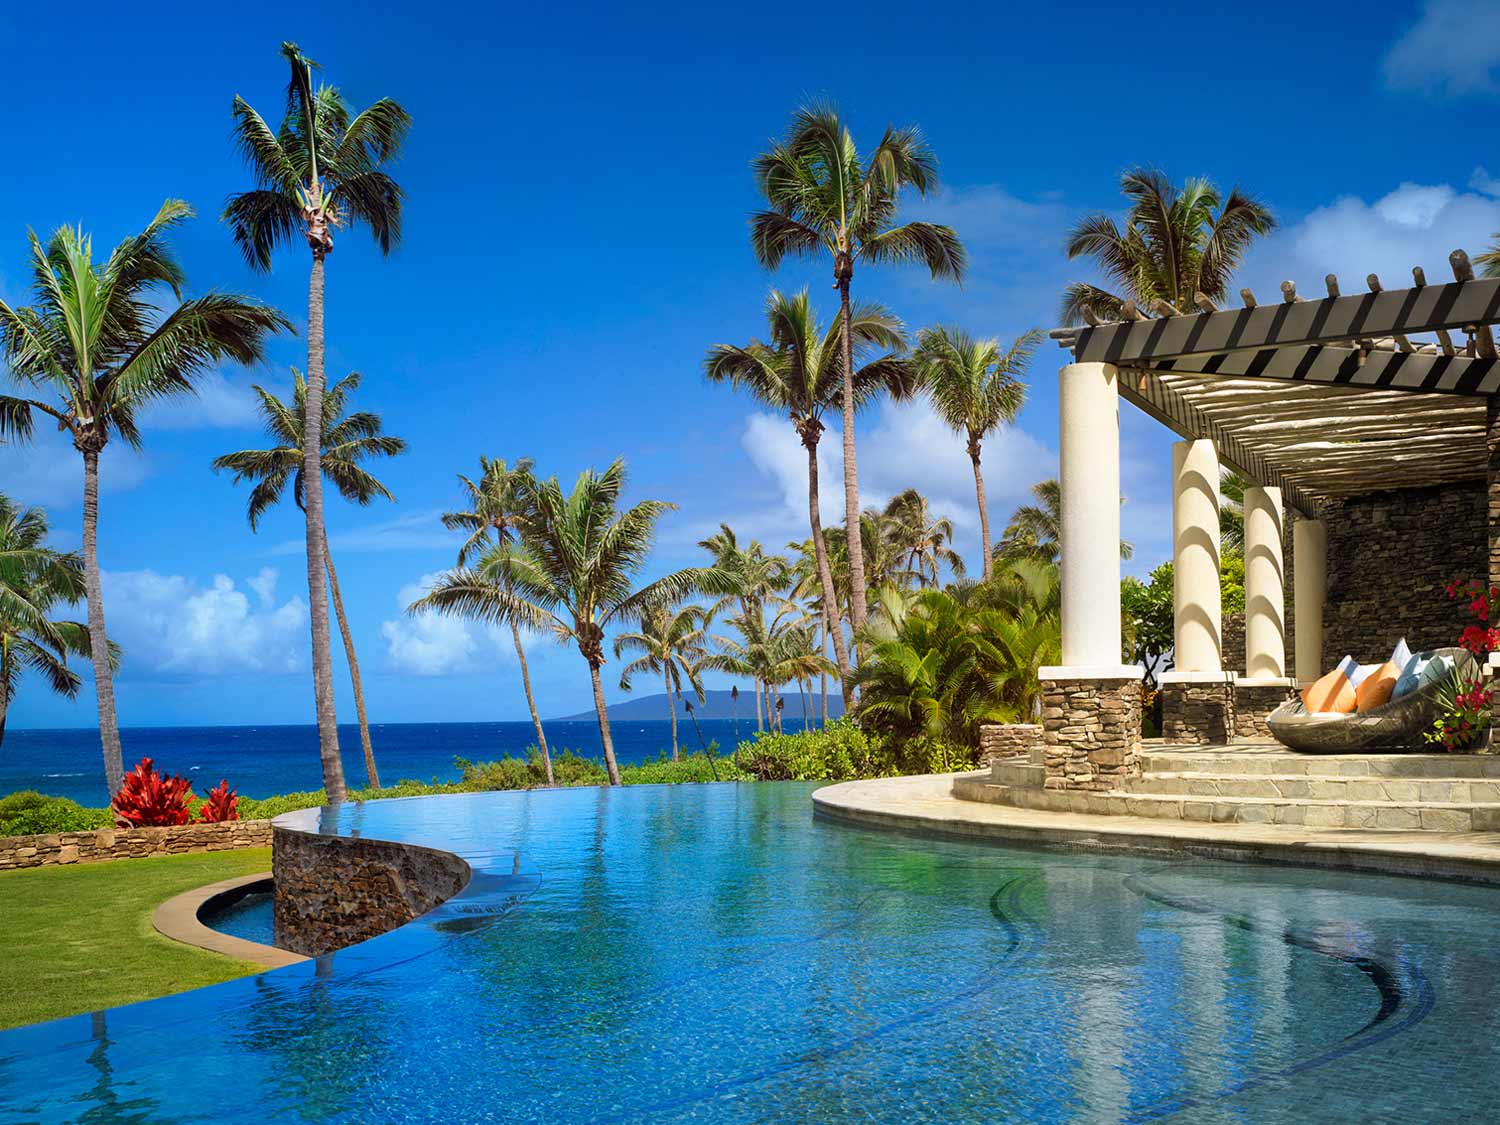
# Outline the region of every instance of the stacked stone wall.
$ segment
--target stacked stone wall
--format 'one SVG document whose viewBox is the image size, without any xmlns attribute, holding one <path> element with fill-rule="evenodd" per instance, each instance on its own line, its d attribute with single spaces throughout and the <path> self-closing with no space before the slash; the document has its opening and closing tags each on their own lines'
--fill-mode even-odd
<svg viewBox="0 0 1500 1125">
<path fill-rule="evenodd" d="M 241 820 L 216 823 L 197 823 L 168 827 L 110 828 L 86 831 L 7 837 L 0 837 L 0 870 L 5 870 L 151 856 L 270 846 L 272 838 L 271 822 L 267 820 Z"/>
<path fill-rule="evenodd" d="M 472 874 L 467 863 L 451 853 L 416 846 L 276 828 L 274 832 L 273 855 L 275 936 L 277 947 L 308 956 L 318 956 L 384 933 L 424 914 L 463 889 Z"/>
<path fill-rule="evenodd" d="M 1274 740 L 1266 721 L 1269 715 L 1294 693 L 1288 685 L 1271 685 L 1237 684 L 1234 690 L 1234 736 L 1237 741 L 1270 741 Z"/>
<path fill-rule="evenodd" d="M 1166 682 L 1161 685 L 1162 711 L 1162 737 L 1168 743 L 1199 745 L 1223 745 L 1229 742 L 1235 730 L 1235 694 L 1232 681 L 1223 679 L 1203 682 Z"/>
<path fill-rule="evenodd" d="M 1029 724 L 985 724 L 980 727 L 980 764 L 985 767 L 995 760 L 1025 756 L 1029 759 L 1036 755 L 1037 765 L 1041 760 L 1040 756 L 1044 746 L 1043 728 L 1039 725 Z"/>
<path fill-rule="evenodd" d="M 1139 680 L 1051 680 L 1042 682 L 1044 743 L 1045 788 L 1104 792 L 1117 787 L 1123 779 L 1140 775 L 1142 685 Z"/>
</svg>

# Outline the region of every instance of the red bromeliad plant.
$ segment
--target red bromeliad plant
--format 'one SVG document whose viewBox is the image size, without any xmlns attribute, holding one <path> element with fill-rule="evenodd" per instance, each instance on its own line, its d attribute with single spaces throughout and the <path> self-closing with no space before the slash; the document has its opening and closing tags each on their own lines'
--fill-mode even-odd
<svg viewBox="0 0 1500 1125">
<path fill-rule="evenodd" d="M 1461 675 L 1455 672 L 1441 694 L 1443 712 L 1426 736 L 1428 742 L 1442 745 L 1449 752 L 1468 750 L 1480 741 L 1492 721 L 1490 701 L 1481 675 Z M 1482 668 L 1491 652 L 1500 650 L 1500 631 L 1489 623 L 1500 616 L 1500 587 L 1487 587 L 1479 581 L 1458 579 L 1446 586 L 1449 598 L 1467 602 L 1467 611 L 1479 623 L 1466 626 L 1459 637 L 1459 645 L 1473 656 Z"/>
<path fill-rule="evenodd" d="M 200 818 L 206 822 L 220 822 L 238 820 L 239 816 L 237 809 L 237 792 L 229 789 L 226 778 L 210 791 L 199 811 Z"/>
<path fill-rule="evenodd" d="M 187 824 L 190 818 L 191 783 L 185 777 L 157 774 L 152 758 L 143 758 L 131 772 L 125 775 L 120 789 L 111 803 L 118 821 L 127 826 L 169 826 Z"/>
</svg>

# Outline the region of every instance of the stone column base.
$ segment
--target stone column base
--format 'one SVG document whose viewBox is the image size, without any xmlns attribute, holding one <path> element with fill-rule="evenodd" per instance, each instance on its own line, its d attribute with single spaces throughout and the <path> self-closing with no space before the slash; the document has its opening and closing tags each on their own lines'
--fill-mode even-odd
<svg viewBox="0 0 1500 1125">
<path fill-rule="evenodd" d="M 980 726 L 980 766 L 987 766 L 997 759 L 1014 758 L 1025 754 L 1032 765 L 1042 765 L 1044 760 L 1043 728 L 1039 725 L 1029 724 L 985 724 Z"/>
<path fill-rule="evenodd" d="M 1246 741 L 1267 741 L 1274 740 L 1266 721 L 1270 713 L 1293 695 L 1293 682 L 1290 678 L 1242 679 L 1235 680 L 1233 701 L 1235 739 Z"/>
<path fill-rule="evenodd" d="M 1105 791 L 1116 788 L 1123 779 L 1140 776 L 1142 687 L 1140 668 L 1118 667 L 1103 669 L 1058 667 L 1040 668 L 1045 777 L 1044 785 L 1048 790 Z"/>
<path fill-rule="evenodd" d="M 1168 672 L 1159 677 L 1162 699 L 1162 735 L 1166 742 L 1193 745 L 1223 745 L 1230 741 L 1235 731 L 1235 697 L 1233 680 L 1228 673 Z"/>
</svg>

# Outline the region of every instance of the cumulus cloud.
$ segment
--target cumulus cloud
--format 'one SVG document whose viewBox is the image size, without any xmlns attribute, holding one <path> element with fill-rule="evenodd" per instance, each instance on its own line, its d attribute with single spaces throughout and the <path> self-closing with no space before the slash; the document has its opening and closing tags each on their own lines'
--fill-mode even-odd
<svg viewBox="0 0 1500 1125">
<path fill-rule="evenodd" d="M 144 419 L 144 426 L 155 429 L 229 428 L 256 425 L 259 420 L 256 397 L 249 386 L 231 381 L 217 370 L 208 373 L 197 382 L 195 394 L 171 398 L 150 407 Z"/>
<path fill-rule="evenodd" d="M 277 571 L 267 567 L 245 581 L 253 599 L 227 575 L 217 573 L 206 586 L 189 576 L 160 574 L 151 570 L 104 573 L 102 577 L 109 633 L 124 651 L 123 675 L 146 673 L 199 677 L 247 672 L 276 674 L 297 671 L 306 666 L 307 607 L 299 597 L 277 602 Z"/>
<path fill-rule="evenodd" d="M 1481 167 L 1471 179 L 1472 190 L 1464 191 L 1447 184 L 1428 185 L 1405 182 L 1372 203 L 1356 196 L 1343 196 L 1255 245 L 1238 277 L 1265 300 L 1276 299 L 1281 280 L 1293 279 L 1303 294 L 1320 296 L 1325 273 L 1338 274 L 1345 292 L 1361 291 L 1367 273 L 1376 273 L 1388 288 L 1410 285 L 1412 266 L 1422 266 L 1431 284 L 1451 279 L 1447 254 L 1460 247 L 1472 255 L 1488 246 L 1500 226 L 1500 200 L 1487 193 L 1496 186 Z"/>
<path fill-rule="evenodd" d="M 394 669 L 420 676 L 437 676 L 475 671 L 478 663 L 476 658 L 482 654 L 487 662 L 505 663 L 513 658 L 512 639 L 508 629 L 489 625 L 478 627 L 465 620 L 432 613 L 405 615 L 406 607 L 429 591 L 441 575 L 429 573 L 402 587 L 396 595 L 396 603 L 403 616 L 382 623 L 381 632 L 387 643 L 387 654 Z"/>
<path fill-rule="evenodd" d="M 1390 90 L 1421 93 L 1438 98 L 1491 94 L 1500 89 L 1500 5 L 1493 0 L 1427 0 L 1416 23 L 1404 32 L 1387 53 L 1381 66 L 1385 83 Z"/>
</svg>

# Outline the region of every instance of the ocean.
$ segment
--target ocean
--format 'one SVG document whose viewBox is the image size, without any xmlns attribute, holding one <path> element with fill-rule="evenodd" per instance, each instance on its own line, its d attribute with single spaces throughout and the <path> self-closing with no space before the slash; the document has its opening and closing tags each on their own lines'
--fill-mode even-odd
<svg viewBox="0 0 1500 1125">
<path fill-rule="evenodd" d="M 200 796 L 224 778 L 243 796 L 257 798 L 322 787 L 316 730 L 315 726 L 138 727 L 121 730 L 127 771 L 142 757 L 153 757 L 158 769 L 187 776 Z M 402 779 L 453 781 L 459 777 L 455 756 L 481 762 L 510 753 L 521 757 L 536 740 L 533 724 L 524 722 L 376 724 L 370 727 L 377 765 L 386 785 Z M 71 798 L 91 807 L 108 803 L 97 729 L 8 730 L 0 747 L 0 795 L 25 788 Z M 642 762 L 670 749 L 670 728 L 667 720 L 618 720 L 610 722 L 617 756 L 621 764 Z M 588 757 L 602 758 L 602 746 L 596 721 L 543 722 L 551 752 L 569 749 Z M 704 740 L 718 742 L 720 754 L 732 753 L 738 737 L 749 738 L 756 728 L 753 712 L 747 720 L 700 720 Z M 357 725 L 340 725 L 339 734 L 346 776 L 351 787 L 367 784 Z M 684 752 L 698 748 L 698 738 L 690 720 L 680 724 L 679 741 Z M 789 732 L 802 729 L 802 719 L 786 715 L 783 727 Z"/>
</svg>

